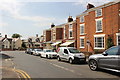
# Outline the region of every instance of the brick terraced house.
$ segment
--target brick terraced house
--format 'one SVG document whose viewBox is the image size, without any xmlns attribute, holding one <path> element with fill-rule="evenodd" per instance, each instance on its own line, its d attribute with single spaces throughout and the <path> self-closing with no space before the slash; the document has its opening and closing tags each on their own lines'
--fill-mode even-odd
<svg viewBox="0 0 120 80">
<path fill-rule="evenodd" d="M 58 25 L 51 28 L 51 37 L 52 45 L 51 43 L 52 48 L 56 50 L 60 45 L 62 43 L 63 37 L 63 26 L 66 24 L 60 24 L 62 25 Z"/>
<path fill-rule="evenodd" d="M 111 46 L 109 45 L 120 45 L 120 1 L 118 0 L 116 1 L 115 1 L 96 7 L 95 7 L 90 4 L 88 4 L 87 9 L 86 11 L 76 17 L 77 27 L 77 49 L 78 49 L 83 52 L 101 52 L 108 48 L 109 47 Z"/>
<path fill-rule="evenodd" d="M 43 33 L 43 48 L 46 49 L 51 49 L 51 43 L 52 45 L 51 38 L 51 29 L 46 29 L 48 30 L 44 30 Z"/>
<path fill-rule="evenodd" d="M 77 34 L 77 29 L 76 20 L 73 21 L 73 20 L 72 16 L 69 16 L 68 20 L 68 24 L 67 22 L 63 28 L 64 29 L 63 32 L 63 43 L 59 46 L 70 47 L 77 47 L 76 44 L 77 40 L 76 42 L 77 38 L 76 39 Z"/>
</svg>

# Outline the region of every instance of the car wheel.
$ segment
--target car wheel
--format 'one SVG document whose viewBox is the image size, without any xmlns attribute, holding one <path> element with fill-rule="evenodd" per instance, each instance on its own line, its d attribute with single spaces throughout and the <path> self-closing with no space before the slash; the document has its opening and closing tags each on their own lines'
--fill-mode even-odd
<svg viewBox="0 0 120 80">
<path fill-rule="evenodd" d="M 46 58 L 49 59 L 48 55 L 46 55 Z"/>
<path fill-rule="evenodd" d="M 71 64 L 73 64 L 73 61 L 70 57 L 69 62 Z"/>
<path fill-rule="evenodd" d="M 61 61 L 60 57 L 58 55 L 57 60 L 60 61 Z"/>
<path fill-rule="evenodd" d="M 96 61 L 94 60 L 90 60 L 89 65 L 90 69 L 94 71 L 97 70 L 98 70 L 98 65 Z"/>
<path fill-rule="evenodd" d="M 42 59 L 41 53 L 40 56 Z"/>
</svg>

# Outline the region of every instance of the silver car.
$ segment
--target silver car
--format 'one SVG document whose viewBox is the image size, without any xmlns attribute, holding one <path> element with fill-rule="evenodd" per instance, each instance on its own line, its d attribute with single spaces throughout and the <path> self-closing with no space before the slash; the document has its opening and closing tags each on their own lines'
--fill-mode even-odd
<svg viewBox="0 0 120 80">
<path fill-rule="evenodd" d="M 100 68 L 114 71 L 119 72 L 120 72 L 120 46 L 116 46 L 112 47 L 107 50 L 101 54 L 99 54 L 91 55 L 89 58 L 89 65 L 90 69 L 94 71 L 99 69 Z"/>
</svg>

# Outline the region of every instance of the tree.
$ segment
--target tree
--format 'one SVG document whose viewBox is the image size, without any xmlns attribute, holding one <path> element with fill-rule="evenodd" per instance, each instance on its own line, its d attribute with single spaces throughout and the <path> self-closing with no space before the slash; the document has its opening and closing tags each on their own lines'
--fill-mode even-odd
<svg viewBox="0 0 120 80">
<path fill-rule="evenodd" d="M 23 37 L 19 34 L 16 33 L 12 35 L 12 38 L 18 38 Z"/>
</svg>

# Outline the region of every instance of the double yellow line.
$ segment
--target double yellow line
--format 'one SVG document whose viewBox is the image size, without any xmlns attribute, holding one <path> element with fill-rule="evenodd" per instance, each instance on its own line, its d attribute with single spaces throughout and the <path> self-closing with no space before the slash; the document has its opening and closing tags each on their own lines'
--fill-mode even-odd
<svg viewBox="0 0 120 80">
<path fill-rule="evenodd" d="M 14 71 L 22 75 L 22 77 L 26 80 L 33 80 L 31 78 L 25 71 L 17 69 L 11 69 Z"/>
<path fill-rule="evenodd" d="M 10 68 L 4 67 L 5 68 L 1 67 L 3 69 L 10 70 L 18 73 L 22 76 L 19 77 L 26 80 L 32 80 L 30 76 L 24 71 L 23 70 Z"/>
</svg>

